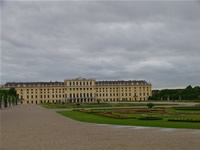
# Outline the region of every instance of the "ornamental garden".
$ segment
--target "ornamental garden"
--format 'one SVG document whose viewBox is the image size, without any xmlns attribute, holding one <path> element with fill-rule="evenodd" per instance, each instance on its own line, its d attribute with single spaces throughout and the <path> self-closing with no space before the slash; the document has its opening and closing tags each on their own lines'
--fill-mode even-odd
<svg viewBox="0 0 200 150">
<path fill-rule="evenodd" d="M 42 105 L 43 107 L 51 109 L 58 109 L 57 113 L 78 121 L 93 123 L 100 124 L 121 125 L 132 126 L 157 127 L 170 128 L 183 128 L 196 129 L 200 129 L 200 104 L 193 106 L 187 107 L 178 105 L 170 104 L 154 104 L 150 103 L 146 104 L 142 103 L 141 104 L 127 103 L 91 103 L 79 104 L 81 103 L 73 104 L 64 104 L 60 103 L 58 104 L 50 104 Z M 60 108 L 66 108 L 66 111 L 59 111 Z"/>
<path fill-rule="evenodd" d="M 58 111 L 58 113 L 76 120 L 93 123 L 108 124 L 117 125 L 142 126 L 155 127 L 176 128 L 187 128 L 200 129 L 200 110 L 198 107 L 190 108 L 182 107 L 184 108 L 178 108 L 174 107 L 168 108 L 161 108 L 156 108 L 150 109 L 146 108 L 142 108 L 122 109 L 101 109 L 95 110 L 97 109 L 84 110 L 62 111 Z"/>
</svg>

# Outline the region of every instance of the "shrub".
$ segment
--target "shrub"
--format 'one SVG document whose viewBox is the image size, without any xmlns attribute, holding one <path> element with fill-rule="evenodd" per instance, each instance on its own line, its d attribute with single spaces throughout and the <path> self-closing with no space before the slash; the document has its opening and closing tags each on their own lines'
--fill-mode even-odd
<svg viewBox="0 0 200 150">
<path fill-rule="evenodd" d="M 149 109 L 153 108 L 154 106 L 154 104 L 152 103 L 148 103 L 147 106 Z"/>
</svg>

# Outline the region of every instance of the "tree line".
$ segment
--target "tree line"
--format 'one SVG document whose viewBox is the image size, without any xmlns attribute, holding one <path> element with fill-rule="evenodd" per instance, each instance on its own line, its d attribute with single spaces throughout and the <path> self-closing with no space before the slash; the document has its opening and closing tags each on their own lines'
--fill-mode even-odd
<svg viewBox="0 0 200 150">
<path fill-rule="evenodd" d="M 7 107 L 13 104 L 16 105 L 17 105 L 18 102 L 18 98 L 19 96 L 16 91 L 15 88 L 11 88 L 8 90 L 0 90 L 0 107 Z M 3 105 L 5 106 L 2 106 Z"/>
<path fill-rule="evenodd" d="M 184 89 L 169 89 L 157 90 L 153 90 L 152 92 L 152 96 L 148 98 L 150 99 L 148 100 L 200 100 L 200 86 L 193 87 L 190 85 L 188 86 Z"/>
</svg>

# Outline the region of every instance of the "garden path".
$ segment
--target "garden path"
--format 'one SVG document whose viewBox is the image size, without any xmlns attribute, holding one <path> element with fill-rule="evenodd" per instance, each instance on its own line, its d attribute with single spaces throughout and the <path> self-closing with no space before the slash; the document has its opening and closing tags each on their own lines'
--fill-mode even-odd
<svg viewBox="0 0 200 150">
<path fill-rule="evenodd" d="M 50 109 L 46 109 L 38 105 L 18 105 L 4 110 L 0 110 L 0 149 L 3 150 L 135 150 L 195 150 L 199 150 L 200 144 L 199 140 L 200 138 L 200 130 L 184 129 L 149 128 L 145 127 L 120 126 L 104 125 L 98 125 L 89 123 L 85 123 L 73 120 L 59 114 L 55 113 L 55 111 Z"/>
</svg>

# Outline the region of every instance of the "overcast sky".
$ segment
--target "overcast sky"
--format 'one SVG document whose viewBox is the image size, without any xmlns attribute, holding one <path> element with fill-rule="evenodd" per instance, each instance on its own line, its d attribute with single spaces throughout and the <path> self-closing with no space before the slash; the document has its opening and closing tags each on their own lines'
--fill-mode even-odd
<svg viewBox="0 0 200 150">
<path fill-rule="evenodd" d="M 152 83 L 153 88 L 169 88 L 184 87 L 190 84 L 194 86 L 200 85 L 200 2 L 196 1 L 181 1 L 177 2 L 167 1 L 163 2 L 153 1 L 133 2 L 129 1 L 123 2 L 111 2 L 101 1 L 97 2 L 87 1 L 66 2 L 62 1 L 57 2 L 49 1 L 35 1 L 30 2 L 20 1 L 16 2 L 12 1 L 1 1 L 1 83 L 13 81 L 62 81 L 65 79 L 78 77 L 95 78 L 98 80 L 145 80 Z"/>
</svg>

